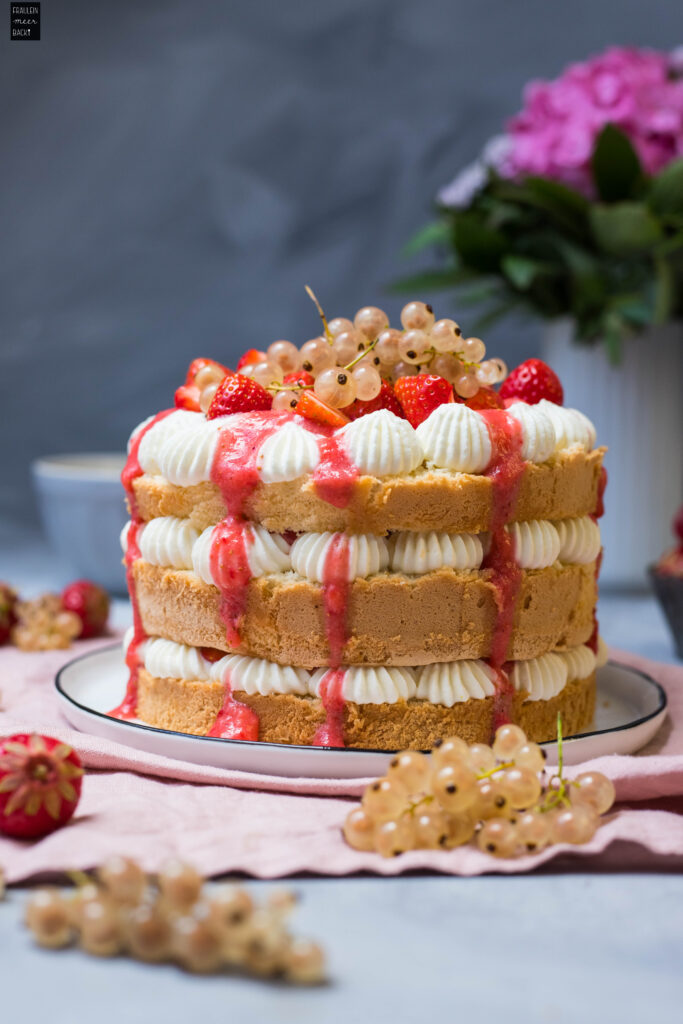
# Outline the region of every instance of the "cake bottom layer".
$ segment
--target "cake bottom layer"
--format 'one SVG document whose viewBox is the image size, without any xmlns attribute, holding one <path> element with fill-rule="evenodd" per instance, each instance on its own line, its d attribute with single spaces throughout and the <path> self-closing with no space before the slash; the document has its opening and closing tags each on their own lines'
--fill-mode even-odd
<svg viewBox="0 0 683 1024">
<path fill-rule="evenodd" d="M 358 704 L 347 700 L 343 714 L 343 730 L 346 747 L 386 750 L 430 749 L 438 739 L 457 734 L 468 742 L 490 742 L 493 730 L 494 697 L 464 701 L 448 707 L 419 700 L 400 701 L 393 704 Z M 202 736 L 210 731 L 223 704 L 226 689 L 220 682 L 156 678 L 143 668 L 139 672 L 137 703 L 139 720 L 155 727 Z M 595 675 L 594 671 L 590 676 L 569 682 L 558 695 L 549 700 L 524 701 L 524 693 L 515 693 L 512 699 L 511 720 L 522 727 L 530 739 L 540 743 L 556 738 L 558 712 L 562 719 L 564 736 L 570 736 L 586 728 L 593 718 L 595 703 Z M 250 694 L 236 689 L 233 698 L 252 709 L 259 718 L 259 741 L 311 746 L 317 729 L 325 722 L 325 711 L 320 698 L 290 694 Z"/>
</svg>

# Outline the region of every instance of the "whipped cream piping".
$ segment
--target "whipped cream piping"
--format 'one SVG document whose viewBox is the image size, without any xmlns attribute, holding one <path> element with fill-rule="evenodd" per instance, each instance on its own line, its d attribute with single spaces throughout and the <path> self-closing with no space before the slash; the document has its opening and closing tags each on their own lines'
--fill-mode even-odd
<svg viewBox="0 0 683 1024">
<path fill-rule="evenodd" d="M 595 428 L 591 421 L 582 413 L 578 410 L 563 407 L 544 399 L 537 403 L 535 408 L 546 414 L 552 422 L 555 432 L 555 450 L 558 451 L 578 446 L 590 452 L 595 447 L 596 437 Z"/>
<path fill-rule="evenodd" d="M 493 672 L 484 661 L 477 659 L 435 664 L 424 666 L 417 670 L 417 698 L 423 700 L 448 707 L 472 699 L 482 699 L 493 696 L 495 692 Z"/>
<path fill-rule="evenodd" d="M 559 653 L 551 652 L 532 659 L 513 662 L 509 677 L 516 691 L 520 692 L 525 691 L 527 695 L 525 701 L 549 700 L 558 695 L 565 686 L 568 680 L 568 667 L 566 659 Z"/>
<path fill-rule="evenodd" d="M 192 556 L 193 547 L 199 536 L 199 531 L 191 523 L 189 519 L 168 516 L 156 518 L 140 525 L 137 532 L 137 541 L 142 558 L 154 565 L 184 570 L 193 568 Z M 127 528 L 124 528 L 123 540 Z"/>
<path fill-rule="evenodd" d="M 551 416 L 537 405 L 531 405 L 521 402 L 511 403 L 507 412 L 518 421 L 521 427 L 522 437 L 522 445 L 521 454 L 524 459 L 537 464 L 547 461 L 554 452 L 556 444 L 555 428 Z"/>
<path fill-rule="evenodd" d="M 514 547 L 515 561 L 522 569 L 539 569 L 549 567 L 557 561 L 560 553 L 560 538 L 557 530 L 552 522 L 545 520 L 532 520 L 507 524 L 506 529 L 512 538 Z"/>
<path fill-rule="evenodd" d="M 426 420 L 417 427 L 416 432 L 418 440 L 422 446 L 428 465 L 465 473 L 482 473 L 491 461 L 492 453 L 492 443 L 486 422 L 478 413 L 459 403 L 449 403 L 437 407 Z"/>
<path fill-rule="evenodd" d="M 410 424 L 387 410 L 379 410 L 356 419 L 339 431 L 343 444 L 352 461 L 360 472 L 378 477 L 410 473 L 422 463 L 424 454 L 415 431 Z"/>
<path fill-rule="evenodd" d="M 212 664 L 210 674 L 211 679 L 223 683 L 228 683 L 233 691 L 242 691 L 251 695 L 288 694 L 307 695 L 309 691 L 310 673 L 304 669 L 280 665 L 261 659 L 238 655 L 229 655 Z"/>
<path fill-rule="evenodd" d="M 597 662 L 595 653 L 586 645 L 580 645 L 561 652 L 557 652 L 559 656 L 563 659 L 567 667 L 567 681 L 582 680 L 588 678 L 595 671 Z"/>
<path fill-rule="evenodd" d="M 195 423 L 192 427 L 171 433 L 160 446 L 156 456 L 160 474 L 171 483 L 180 486 L 192 486 L 209 480 L 220 431 L 225 425 L 225 418 L 207 420 L 200 416 L 200 421 Z"/>
<path fill-rule="evenodd" d="M 315 436 L 294 422 L 287 422 L 261 445 L 257 458 L 257 468 L 264 483 L 288 482 L 311 473 L 317 467 L 320 457 L 319 449 Z"/>
<path fill-rule="evenodd" d="M 345 668 L 341 688 L 342 699 L 359 704 L 391 704 L 412 699 L 416 694 L 415 673 L 411 668 L 399 667 L 383 667 L 351 666 Z M 312 696 L 319 696 L 320 684 L 330 670 L 326 668 L 315 670 L 310 679 L 309 691 Z"/>
<path fill-rule="evenodd" d="M 360 577 L 364 578 L 386 570 L 389 563 L 389 553 L 387 541 L 381 537 L 369 534 L 345 534 L 348 551 L 348 569 L 347 578 L 349 582 Z M 323 533 L 304 533 L 293 544 L 290 552 L 292 569 L 300 575 L 314 582 L 324 583 L 328 553 L 336 535 L 331 532 Z"/>
<path fill-rule="evenodd" d="M 252 576 L 257 577 L 289 571 L 291 567 L 289 546 L 281 535 L 270 533 L 263 527 L 257 524 L 244 523 L 247 557 Z M 191 565 L 196 575 L 206 583 L 215 585 L 212 569 L 211 558 L 215 526 L 210 526 L 200 534 L 193 545 Z"/>
<path fill-rule="evenodd" d="M 201 413 L 180 409 L 174 411 L 153 425 L 143 436 L 138 451 L 138 459 L 140 466 L 144 472 L 150 475 L 159 475 L 162 471 L 159 464 L 159 453 L 169 439 L 176 435 L 178 439 L 178 443 L 182 444 L 183 435 L 190 434 L 202 423 L 207 421 Z M 133 431 L 129 443 L 129 447 L 137 435 L 151 419 L 149 417 Z"/>
<path fill-rule="evenodd" d="M 153 636 L 139 646 L 138 652 L 145 669 L 154 677 L 229 683 L 233 691 L 267 695 L 273 693 L 319 696 L 320 682 L 331 669 L 321 668 L 312 672 L 291 666 L 282 666 L 266 660 L 239 655 L 227 655 L 213 662 L 205 658 L 200 649 Z M 350 666 L 343 668 L 343 699 L 361 704 L 380 704 L 417 699 L 449 707 L 471 699 L 480 700 L 495 694 L 494 674 L 485 661 L 477 659 L 435 664 L 420 667 Z M 557 695 L 570 680 L 589 678 L 595 667 L 595 656 L 587 646 L 582 645 L 562 652 L 552 652 L 533 659 L 511 663 L 510 678 L 516 690 L 528 692 L 527 700 L 548 700 Z M 133 638 L 133 630 L 129 629 L 122 640 L 125 652 Z"/>
<path fill-rule="evenodd" d="M 482 540 L 479 535 L 469 534 L 453 534 L 431 531 L 429 532 L 400 532 L 393 535 L 389 542 L 391 554 L 390 564 L 392 571 L 417 575 L 447 567 L 462 571 L 477 570 L 481 565 L 484 553 Z"/>
<path fill-rule="evenodd" d="M 561 562 L 569 564 L 588 564 L 596 560 L 602 547 L 599 525 L 589 516 L 584 516 L 557 521 L 556 526 L 560 542 L 560 549 L 558 557 Z"/>
</svg>

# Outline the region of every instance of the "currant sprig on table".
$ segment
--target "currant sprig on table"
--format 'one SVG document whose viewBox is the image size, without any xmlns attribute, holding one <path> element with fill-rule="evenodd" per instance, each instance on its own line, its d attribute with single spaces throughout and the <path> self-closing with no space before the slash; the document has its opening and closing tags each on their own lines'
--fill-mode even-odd
<svg viewBox="0 0 683 1024">
<path fill-rule="evenodd" d="M 478 337 L 463 338 L 460 326 L 449 317 L 436 321 L 431 305 L 413 300 L 404 306 L 400 314 L 401 328 L 392 328 L 384 310 L 374 306 L 360 308 L 352 320 L 340 316 L 329 321 L 311 289 L 307 286 L 307 291 L 315 304 L 322 322 L 322 333 L 298 347 L 289 341 L 279 340 L 272 343 L 264 353 L 254 350 L 253 360 L 242 365 L 238 372 L 253 379 L 273 395 L 273 409 L 295 409 L 303 391 L 312 391 L 322 402 L 334 409 L 344 409 L 356 400 L 371 401 L 380 394 L 383 379 L 393 383 L 399 378 L 425 372 L 438 375 L 453 385 L 456 394 L 464 399 L 474 396 L 482 386 L 491 386 L 505 379 L 508 370 L 502 359 L 485 359 L 486 346 Z M 197 376 L 195 381 L 201 392 L 199 404 L 204 412 L 209 408 L 221 378 L 221 370 L 207 365 Z"/>
<path fill-rule="evenodd" d="M 207 888 L 204 879 L 193 867 L 178 861 L 168 862 L 157 875 L 147 875 L 134 860 L 115 855 L 90 875 L 80 872 L 72 873 L 75 889 L 43 888 L 34 893 L 27 902 L 25 922 L 39 945 L 57 950 L 77 943 L 86 953 L 103 957 L 126 955 L 147 962 L 172 962 L 194 973 L 215 973 L 229 969 L 263 977 L 280 977 L 294 984 L 317 984 L 325 979 L 325 955 L 318 944 L 291 935 L 286 921 L 296 902 L 295 894 L 286 890 L 271 890 L 264 905 L 256 905 L 246 889 L 229 884 Z"/>
<path fill-rule="evenodd" d="M 408 749 L 392 758 L 387 775 L 367 786 L 360 805 L 348 814 L 342 831 L 348 843 L 357 850 L 375 851 L 388 858 L 413 849 L 449 849 L 474 841 L 481 850 L 497 857 L 513 857 L 537 852 L 554 843 L 582 844 L 590 840 L 599 826 L 601 816 L 611 808 L 616 794 L 612 782 L 600 772 L 585 772 L 570 781 L 563 777 L 562 728 L 558 717 L 558 768 L 551 776 L 545 770 L 545 750 L 528 739 L 522 729 L 511 723 L 498 728 L 492 746 L 478 743 L 470 745 L 456 736 L 443 740 L 433 748 L 430 755 Z"/>
</svg>

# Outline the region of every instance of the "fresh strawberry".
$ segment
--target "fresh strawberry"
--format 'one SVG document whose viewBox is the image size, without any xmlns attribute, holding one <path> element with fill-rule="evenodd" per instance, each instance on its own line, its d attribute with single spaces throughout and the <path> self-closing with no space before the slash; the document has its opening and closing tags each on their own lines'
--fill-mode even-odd
<svg viewBox="0 0 683 1024">
<path fill-rule="evenodd" d="M 434 409 L 442 404 L 454 402 L 453 386 L 444 378 L 434 374 L 418 374 L 398 378 L 394 385 L 394 391 L 402 407 L 406 417 L 413 427 L 416 427 L 428 417 Z"/>
<path fill-rule="evenodd" d="M 540 359 L 533 358 L 525 361 L 511 371 L 499 390 L 500 397 L 507 400 L 514 399 L 520 400 L 530 404 L 535 404 L 545 399 L 562 406 L 564 395 L 560 380 L 551 368 Z"/>
<path fill-rule="evenodd" d="M 311 390 L 304 390 L 299 399 L 296 409 L 296 413 L 316 422 L 328 425 L 335 428 L 341 427 L 350 422 L 346 415 L 324 402 Z"/>
<path fill-rule="evenodd" d="M 207 358 L 200 357 L 193 360 L 190 364 L 186 375 L 185 384 L 187 386 L 195 385 L 197 376 L 200 370 L 209 367 L 219 372 L 224 376 L 230 372 L 225 366 L 214 360 Z"/>
<path fill-rule="evenodd" d="M 493 388 L 486 386 L 482 386 L 476 394 L 465 401 L 465 404 L 470 408 L 475 410 L 492 409 L 504 409 L 504 402 L 499 395 Z"/>
<path fill-rule="evenodd" d="M 390 383 L 386 380 L 382 380 L 380 392 L 374 399 L 364 400 L 357 399 L 343 410 L 345 414 L 350 420 L 354 420 L 364 415 L 381 410 L 387 410 L 401 418 L 406 418 L 404 411 Z"/>
<path fill-rule="evenodd" d="M 109 596 L 103 588 L 88 580 L 78 580 L 67 585 L 62 592 L 61 599 L 62 606 L 65 610 L 76 614 L 81 621 L 81 631 L 78 637 L 85 639 L 100 635 L 106 627 L 110 607 Z"/>
<path fill-rule="evenodd" d="M 265 352 L 251 348 L 242 355 L 237 363 L 236 372 L 240 372 L 245 366 L 265 361 L 267 360 L 267 356 Z"/>
<path fill-rule="evenodd" d="M 18 597 L 15 591 L 6 583 L 0 581 L 0 645 L 6 644 L 9 639 L 11 631 L 17 620 L 16 613 L 16 608 Z"/>
<path fill-rule="evenodd" d="M 313 386 L 314 382 L 314 377 L 308 372 L 302 369 L 297 371 L 289 373 L 284 376 L 283 383 L 287 385 Z"/>
<path fill-rule="evenodd" d="M 194 385 L 183 385 L 176 389 L 175 394 L 175 407 L 181 409 L 198 412 L 201 411 L 199 403 L 200 393 L 200 389 Z"/>
<path fill-rule="evenodd" d="M 54 738 L 35 734 L 14 734 L 0 741 L 0 833 L 17 838 L 39 838 L 61 827 L 72 817 L 80 798 L 83 771 L 79 757 L 71 747 Z"/>
<path fill-rule="evenodd" d="M 272 396 L 257 381 L 239 374 L 229 374 L 221 382 L 206 415 L 208 420 L 232 413 L 262 410 L 269 410 L 272 405 Z"/>
</svg>

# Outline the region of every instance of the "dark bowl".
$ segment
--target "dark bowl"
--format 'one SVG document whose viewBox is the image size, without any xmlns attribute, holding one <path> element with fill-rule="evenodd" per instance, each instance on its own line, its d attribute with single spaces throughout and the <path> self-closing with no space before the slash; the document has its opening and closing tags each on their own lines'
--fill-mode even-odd
<svg viewBox="0 0 683 1024">
<path fill-rule="evenodd" d="M 683 578 L 670 574 L 659 572 L 656 566 L 650 566 L 648 570 L 653 589 L 662 608 L 673 638 L 675 650 L 678 658 L 683 660 Z"/>
</svg>

